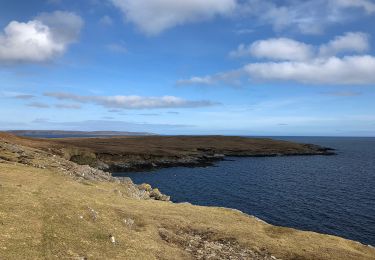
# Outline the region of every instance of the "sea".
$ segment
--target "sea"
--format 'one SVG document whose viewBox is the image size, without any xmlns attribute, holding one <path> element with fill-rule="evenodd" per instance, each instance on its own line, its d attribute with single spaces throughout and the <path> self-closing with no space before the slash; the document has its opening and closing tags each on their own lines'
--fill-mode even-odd
<svg viewBox="0 0 375 260">
<path fill-rule="evenodd" d="M 339 236 L 366 244 L 375 246 L 375 138 L 327 137 L 271 137 L 276 139 L 315 144 L 336 149 L 337 156 L 300 156 L 278 157 L 236 158 L 227 157 L 224 161 L 217 162 L 214 166 L 193 168 L 181 167 L 166 168 L 153 171 L 117 173 L 113 175 L 120 177 L 130 177 L 136 184 L 147 183 L 159 188 L 163 193 L 170 195 L 173 202 L 189 202 L 197 205 L 227 207 L 237 209 L 243 212 L 257 217 L 271 224 Z"/>
</svg>

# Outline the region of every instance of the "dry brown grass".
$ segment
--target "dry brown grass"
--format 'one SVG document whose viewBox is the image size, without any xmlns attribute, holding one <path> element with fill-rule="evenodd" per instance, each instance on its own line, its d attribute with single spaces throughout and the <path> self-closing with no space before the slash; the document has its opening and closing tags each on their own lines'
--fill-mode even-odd
<svg viewBox="0 0 375 260">
<path fill-rule="evenodd" d="M 375 259 L 375 250 L 361 244 L 336 237 L 272 226 L 233 210 L 154 201 L 135 200 L 121 195 L 122 185 L 109 182 L 80 182 L 46 169 L 38 169 L 8 162 L 0 162 L 0 259 L 73 259 L 77 257 L 87 257 L 91 259 L 191 259 L 192 255 L 177 243 L 169 243 L 160 236 L 160 230 L 175 234 L 194 232 L 201 234 L 209 234 L 207 239 L 214 241 L 234 241 L 242 248 L 248 248 L 256 252 L 268 252 L 281 259 Z M 132 228 L 125 224 L 124 220 L 130 218 L 135 221 Z M 116 238 L 116 244 L 111 244 L 109 237 L 110 233 Z M 91 208 L 98 213 L 95 221 Z"/>
<path fill-rule="evenodd" d="M 220 136 L 143 136 L 139 137 L 123 137 L 101 138 L 81 138 L 59 139 L 54 139 L 52 143 L 67 146 L 72 145 L 74 146 L 87 148 L 99 153 L 118 153 L 164 155 L 177 155 L 187 153 L 195 153 L 199 150 L 214 150 L 228 153 L 232 152 L 244 151 L 256 153 L 283 153 L 288 152 L 292 153 L 296 152 L 309 151 L 309 149 L 303 145 L 284 141 L 277 141 L 269 139 L 256 139 L 240 137 Z"/>
<path fill-rule="evenodd" d="M 19 144 L 36 148 L 68 148 L 87 149 L 95 153 L 122 154 L 137 154 L 162 155 L 178 156 L 182 154 L 195 154 L 202 150 L 211 150 L 228 154 L 241 154 L 241 152 L 245 154 L 278 154 L 308 153 L 315 151 L 305 145 L 291 142 L 257 138 L 250 138 L 230 136 L 133 136 L 123 137 L 81 138 L 41 139 L 34 138 L 20 137 L 0 132 L 0 138 L 5 138 Z"/>
</svg>

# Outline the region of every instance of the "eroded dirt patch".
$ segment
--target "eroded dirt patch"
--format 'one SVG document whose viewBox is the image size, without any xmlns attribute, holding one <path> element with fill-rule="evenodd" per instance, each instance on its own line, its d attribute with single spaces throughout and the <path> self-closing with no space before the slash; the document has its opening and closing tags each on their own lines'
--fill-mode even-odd
<svg viewBox="0 0 375 260">
<path fill-rule="evenodd" d="M 201 231 L 188 228 L 182 228 L 177 231 L 173 231 L 166 228 L 159 228 L 159 236 L 166 242 L 183 249 L 195 259 L 224 259 L 241 260 L 245 259 L 256 260 L 274 260 L 278 259 L 267 252 L 257 252 L 249 248 L 240 245 L 235 238 L 223 238 L 211 231 Z"/>
</svg>

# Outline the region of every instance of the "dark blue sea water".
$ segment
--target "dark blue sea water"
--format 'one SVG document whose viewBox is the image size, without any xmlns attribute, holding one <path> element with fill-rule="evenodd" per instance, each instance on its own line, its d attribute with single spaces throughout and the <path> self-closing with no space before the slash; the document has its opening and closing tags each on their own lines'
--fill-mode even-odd
<svg viewBox="0 0 375 260">
<path fill-rule="evenodd" d="M 228 158 L 234 161 L 224 161 L 217 163 L 215 167 L 197 168 L 187 168 L 181 167 L 162 169 L 153 172 L 135 173 L 126 173 L 122 175 L 132 178 L 135 183 L 148 183 L 159 188 L 162 192 L 171 195 L 173 202 L 189 202 L 200 205 L 220 206 L 234 208 L 258 217 L 272 224 L 336 235 L 375 246 L 375 138 L 338 138 L 306 137 L 286 137 L 281 139 L 321 145 L 337 149 L 338 156 L 312 156 L 253 158 Z"/>
</svg>

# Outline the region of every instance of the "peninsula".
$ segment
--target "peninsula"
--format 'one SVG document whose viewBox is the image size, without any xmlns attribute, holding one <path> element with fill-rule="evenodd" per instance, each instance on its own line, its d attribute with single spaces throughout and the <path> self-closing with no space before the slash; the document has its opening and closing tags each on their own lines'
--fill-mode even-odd
<svg viewBox="0 0 375 260">
<path fill-rule="evenodd" d="M 107 171 L 116 172 L 136 171 L 141 170 L 177 166 L 207 166 L 218 160 L 223 160 L 227 156 L 240 156 L 253 157 L 276 156 L 319 155 L 333 155 L 334 153 L 332 149 L 309 144 L 300 144 L 291 142 L 260 138 L 253 138 L 230 136 L 162 136 L 154 135 L 152 136 L 124 136 L 81 138 L 65 138 L 45 139 L 17 138 L 22 144 L 39 149 L 47 150 L 70 161 Z"/>
</svg>

